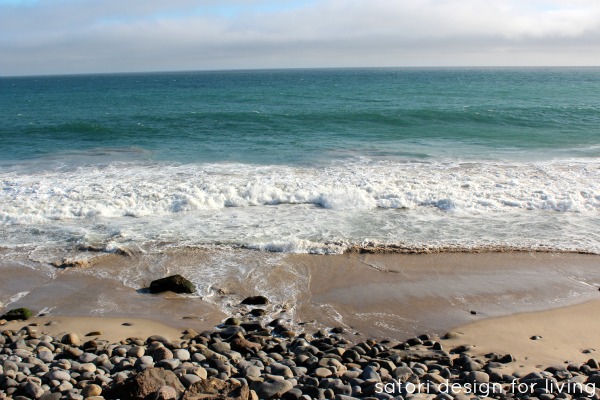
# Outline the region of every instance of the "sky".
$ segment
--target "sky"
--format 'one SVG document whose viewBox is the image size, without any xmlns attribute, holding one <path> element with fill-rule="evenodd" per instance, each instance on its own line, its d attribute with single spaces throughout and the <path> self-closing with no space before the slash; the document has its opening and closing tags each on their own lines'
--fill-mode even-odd
<svg viewBox="0 0 600 400">
<path fill-rule="evenodd" d="M 487 66 L 600 66 L 600 0 L 292 0 L 288 1 L 250 0 L 0 0 L 0 76 L 87 73 L 272 68 L 350 67 Z"/>
</svg>

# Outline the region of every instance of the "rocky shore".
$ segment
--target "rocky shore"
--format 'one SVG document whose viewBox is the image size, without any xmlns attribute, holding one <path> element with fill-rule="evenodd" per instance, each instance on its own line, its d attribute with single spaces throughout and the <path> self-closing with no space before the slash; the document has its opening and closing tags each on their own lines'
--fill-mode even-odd
<svg viewBox="0 0 600 400">
<path fill-rule="evenodd" d="M 45 333 L 48 324 L 20 320 L 17 328 L 3 331 L 0 325 L 0 398 L 27 399 L 180 399 L 184 400 L 217 399 L 329 399 L 348 400 L 354 398 L 463 400 L 469 398 L 521 398 L 547 400 L 585 398 L 598 399 L 600 380 L 599 363 L 593 358 L 584 363 L 565 363 L 559 366 L 538 366 L 537 371 L 525 373 L 515 372 L 514 365 L 518 362 L 513 355 L 493 353 L 475 356 L 469 343 L 454 345 L 458 333 L 450 333 L 442 337 L 424 335 L 403 341 L 369 340 L 357 343 L 340 327 L 327 332 L 297 333 L 281 319 L 266 319 L 258 308 L 249 307 L 247 315 L 241 318 L 231 317 L 213 330 L 198 332 L 188 329 L 175 341 L 158 335 L 142 338 L 127 338 L 118 343 L 112 343 L 98 338 L 100 332 L 90 332 L 82 337 L 74 333 L 52 336 Z"/>
</svg>

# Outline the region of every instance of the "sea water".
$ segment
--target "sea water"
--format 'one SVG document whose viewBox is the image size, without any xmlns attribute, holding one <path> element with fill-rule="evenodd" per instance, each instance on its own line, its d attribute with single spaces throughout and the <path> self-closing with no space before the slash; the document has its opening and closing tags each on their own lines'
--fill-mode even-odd
<svg viewBox="0 0 600 400">
<path fill-rule="evenodd" d="M 82 249 L 154 251 L 169 247 L 249 248 L 273 252 L 314 253 L 340 253 L 352 248 L 393 248 L 400 251 L 507 249 L 573 251 L 600 254 L 600 68 L 455 69 L 350 69 L 193 72 L 0 78 L 0 244 L 4 254 L 43 254 L 47 251 Z"/>
</svg>

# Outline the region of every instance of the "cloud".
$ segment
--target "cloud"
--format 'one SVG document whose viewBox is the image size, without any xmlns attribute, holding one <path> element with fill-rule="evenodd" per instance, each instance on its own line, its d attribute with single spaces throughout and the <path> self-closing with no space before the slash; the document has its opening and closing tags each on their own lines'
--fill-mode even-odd
<svg viewBox="0 0 600 400">
<path fill-rule="evenodd" d="M 502 0 L 382 0 L 268 1 L 150 0 L 130 2 L 117 1 L 63 0 L 16 3 L 0 0 L 0 24 L 4 32 L 0 39 L 0 52 L 4 55 L 0 67 L 0 75 L 21 74 L 239 68 L 346 66 L 485 65 L 600 65 L 600 2 L 584 0 L 524 1 Z"/>
</svg>

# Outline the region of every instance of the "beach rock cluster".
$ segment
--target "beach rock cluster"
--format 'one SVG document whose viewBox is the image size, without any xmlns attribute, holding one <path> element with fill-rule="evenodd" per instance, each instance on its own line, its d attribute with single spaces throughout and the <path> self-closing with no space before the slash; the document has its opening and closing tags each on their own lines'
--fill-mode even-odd
<svg viewBox="0 0 600 400">
<path fill-rule="evenodd" d="M 57 400 L 62 399 L 180 399 L 184 400 L 227 399 L 247 400 L 266 399 L 325 399 L 350 400 L 354 398 L 462 400 L 469 398 L 521 398 L 546 400 L 586 398 L 599 399 L 595 386 L 600 387 L 600 374 L 598 362 L 592 358 L 586 364 L 567 364 L 526 374 L 509 374 L 516 360 L 509 354 L 469 355 L 473 347 L 466 345 L 446 349 L 444 340 L 426 334 L 403 341 L 366 341 L 354 344 L 349 335 L 344 338 L 344 329 L 297 334 L 282 320 L 262 321 L 249 313 L 243 318 L 231 318 L 214 330 L 199 333 L 189 329 L 175 342 L 158 335 L 145 338 L 128 338 L 117 344 L 98 339 L 84 340 L 72 332 L 56 338 L 43 333 L 45 327 L 25 322 L 20 330 L 0 331 L 0 398 Z"/>
</svg>

